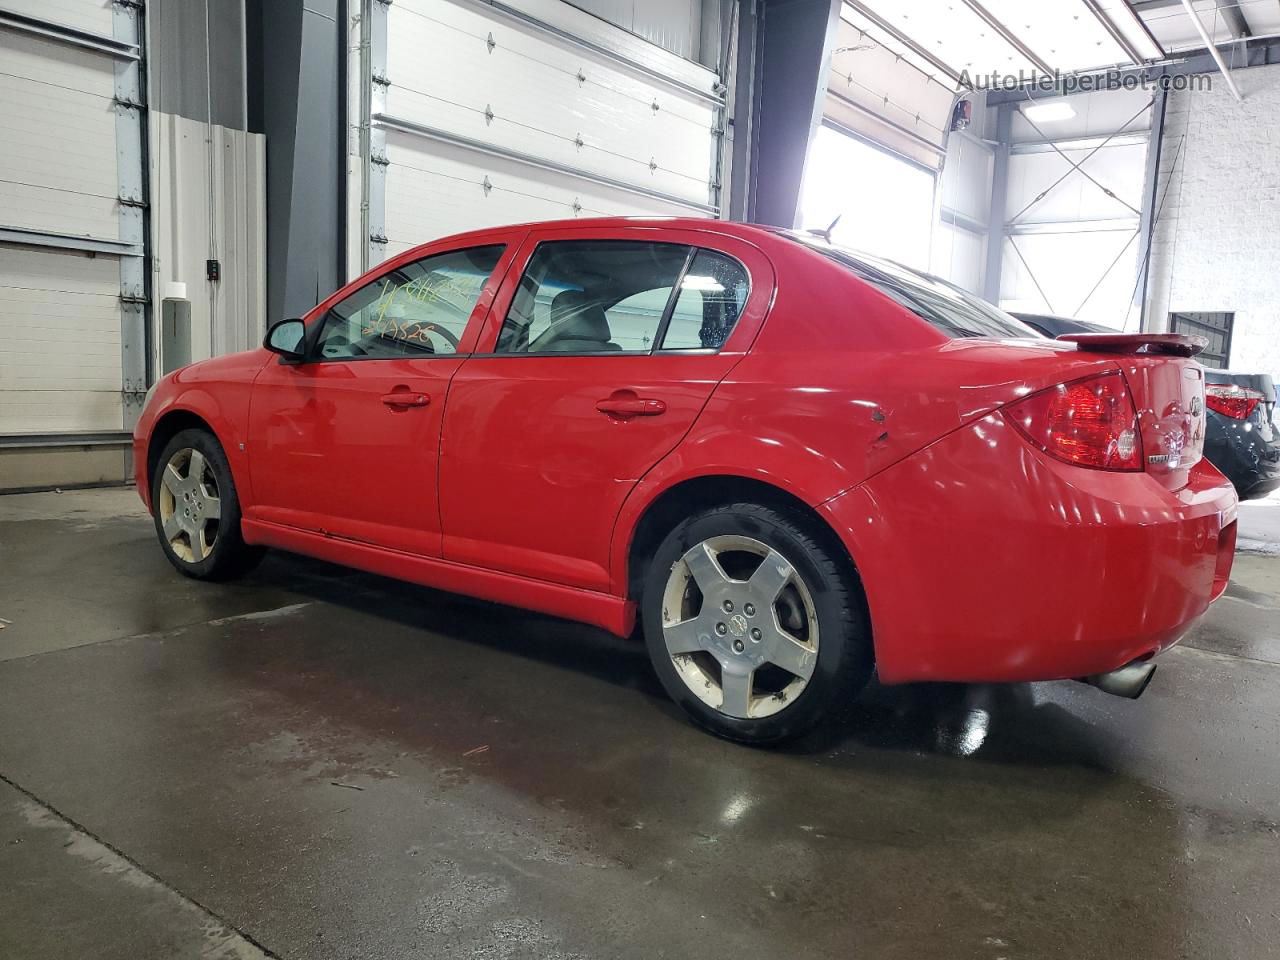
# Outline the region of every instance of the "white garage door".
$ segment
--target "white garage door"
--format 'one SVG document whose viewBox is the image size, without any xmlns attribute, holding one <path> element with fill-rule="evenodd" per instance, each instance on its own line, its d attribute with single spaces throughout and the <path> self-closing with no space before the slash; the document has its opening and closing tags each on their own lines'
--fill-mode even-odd
<svg viewBox="0 0 1280 960">
<path fill-rule="evenodd" d="M 5 142 L 0 154 L 0 443 L 9 448 L 64 435 L 120 441 L 131 415 L 126 401 L 145 391 L 146 364 L 142 330 L 143 234 L 138 22 L 134 8 L 91 0 L 0 0 L 0 126 Z"/>
<path fill-rule="evenodd" d="M 398 0 L 389 6 L 373 3 L 371 218 L 372 263 L 435 237 L 486 226 L 534 220 L 611 215 L 714 215 L 718 214 L 723 103 L 717 74 L 558 0 L 521 0 L 507 4 L 474 3 L 469 0 Z"/>
<path fill-rule="evenodd" d="M 841 10 L 828 76 L 822 128 L 810 143 L 801 208 L 801 225 L 807 229 L 828 230 L 834 241 L 927 270 L 933 257 L 936 176 L 945 155 L 946 130 L 955 97 L 950 83 L 879 27 L 875 17 L 845 3 Z"/>
</svg>

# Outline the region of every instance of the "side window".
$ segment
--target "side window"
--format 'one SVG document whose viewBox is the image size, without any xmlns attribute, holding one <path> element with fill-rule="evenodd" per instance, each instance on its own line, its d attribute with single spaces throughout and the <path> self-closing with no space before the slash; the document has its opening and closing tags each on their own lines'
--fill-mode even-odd
<svg viewBox="0 0 1280 960">
<path fill-rule="evenodd" d="M 681 283 L 680 292 L 661 346 L 663 350 L 705 349 L 722 347 L 738 320 L 746 301 L 749 290 L 749 280 L 743 267 L 736 261 L 722 254 L 703 249 L 698 251 Z"/>
<path fill-rule="evenodd" d="M 684 245 L 612 240 L 550 241 L 539 245 L 528 264 L 501 329 L 496 348 L 497 353 L 595 353 L 651 351 L 672 292 L 691 249 Z"/>
<path fill-rule="evenodd" d="M 417 358 L 455 353 L 469 318 L 488 279 L 501 257 L 503 246 L 488 246 L 441 254 L 405 264 L 385 274 L 330 309 L 323 320 L 314 353 L 319 359 L 364 359 Z"/>
</svg>

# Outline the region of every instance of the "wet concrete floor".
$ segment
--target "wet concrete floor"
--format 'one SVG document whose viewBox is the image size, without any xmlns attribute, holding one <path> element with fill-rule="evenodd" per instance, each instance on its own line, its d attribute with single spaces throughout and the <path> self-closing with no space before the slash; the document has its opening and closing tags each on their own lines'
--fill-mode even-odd
<svg viewBox="0 0 1280 960">
<path fill-rule="evenodd" d="M 718 741 L 690 727 L 661 693 L 641 649 L 599 631 L 277 554 L 239 583 L 212 586 L 181 579 L 164 560 L 133 491 L 101 490 L 0 498 L 0 958 L 797 957 L 952 958 L 1269 957 L 1280 949 L 1280 499 L 1242 507 L 1243 552 L 1229 593 L 1163 665 L 1140 702 L 1120 701 L 1073 682 L 997 688 L 871 688 L 846 719 L 782 750 L 753 750 Z"/>
</svg>

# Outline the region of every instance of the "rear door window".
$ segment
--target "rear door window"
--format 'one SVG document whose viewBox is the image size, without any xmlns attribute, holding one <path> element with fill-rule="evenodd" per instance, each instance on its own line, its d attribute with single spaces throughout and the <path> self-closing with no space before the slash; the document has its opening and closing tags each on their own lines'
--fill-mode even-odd
<svg viewBox="0 0 1280 960">
<path fill-rule="evenodd" d="M 661 346 L 662 350 L 719 349 L 725 342 L 736 324 L 745 304 L 749 290 L 749 279 L 743 266 L 735 260 L 721 253 L 703 249 L 698 251 L 681 281 L 681 286 Z"/>
<path fill-rule="evenodd" d="M 745 268 L 734 259 L 714 251 L 677 244 L 600 239 L 543 242 L 531 256 L 500 331 L 495 352 L 501 354 L 555 353 L 570 354 L 650 353 L 654 351 L 715 350 L 722 347 L 737 322 L 748 295 L 749 281 Z"/>
</svg>

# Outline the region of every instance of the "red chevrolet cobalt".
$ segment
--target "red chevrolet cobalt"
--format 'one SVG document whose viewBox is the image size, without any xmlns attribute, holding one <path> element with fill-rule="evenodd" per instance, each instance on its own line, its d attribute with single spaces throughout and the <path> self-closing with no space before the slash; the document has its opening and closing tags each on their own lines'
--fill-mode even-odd
<svg viewBox="0 0 1280 960">
<path fill-rule="evenodd" d="M 192 364 L 158 383 L 134 434 L 137 479 L 167 557 L 185 575 L 215 580 L 245 571 L 268 546 L 597 625 L 624 636 L 640 626 L 663 686 L 698 723 L 730 739 L 765 743 L 797 734 L 858 692 L 875 669 L 883 682 L 1083 679 L 1112 692 L 1136 697 L 1155 669 L 1150 659 L 1176 642 L 1226 587 L 1234 553 L 1236 498 L 1229 483 L 1203 458 L 1204 388 L 1195 339 L 1169 335 L 1081 335 L 1053 342 L 943 282 L 796 233 L 715 221 L 600 219 L 474 231 L 408 250 L 333 295 L 301 319 L 274 324 L 262 349 Z"/>
</svg>

